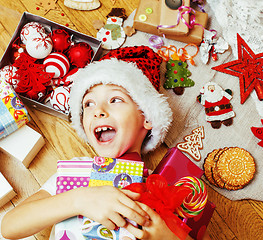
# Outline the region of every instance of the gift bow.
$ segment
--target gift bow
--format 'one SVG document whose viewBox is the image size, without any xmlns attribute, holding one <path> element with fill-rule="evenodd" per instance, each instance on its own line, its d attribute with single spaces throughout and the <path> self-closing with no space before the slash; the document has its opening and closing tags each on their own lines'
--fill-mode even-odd
<svg viewBox="0 0 263 240">
<path fill-rule="evenodd" d="M 178 237 L 182 240 L 186 238 L 188 234 L 191 230 L 179 217 L 174 214 L 175 210 L 182 204 L 184 200 L 192 191 L 190 188 L 183 186 L 169 186 L 166 180 L 163 176 L 156 174 L 152 174 L 147 178 L 146 183 L 132 183 L 124 188 L 140 194 L 140 198 L 138 201 L 145 204 L 156 211 L 161 217 L 172 232 Z"/>
</svg>

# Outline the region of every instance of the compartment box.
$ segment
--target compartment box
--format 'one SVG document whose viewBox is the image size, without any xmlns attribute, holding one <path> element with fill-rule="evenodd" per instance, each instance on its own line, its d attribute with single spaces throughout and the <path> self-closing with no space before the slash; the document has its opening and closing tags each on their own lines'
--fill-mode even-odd
<svg viewBox="0 0 263 240">
<path fill-rule="evenodd" d="M 91 61 L 99 59 L 102 52 L 101 41 L 93 37 L 86 35 L 54 22 L 42 17 L 26 12 L 24 12 L 17 27 L 9 44 L 0 62 L 0 69 L 7 65 L 11 64 L 10 60 L 10 56 L 12 49 L 12 44 L 20 35 L 21 30 L 26 23 L 34 21 L 34 22 L 38 22 L 45 27 L 47 33 L 59 28 L 64 30 L 68 32 L 72 36 L 73 34 L 73 42 L 86 42 L 91 46 L 94 51 L 94 55 Z M 44 104 L 31 99 L 24 96 L 19 95 L 24 104 L 25 104 L 29 107 L 45 112 L 69 121 L 70 114 L 65 114 L 54 109 L 53 109 L 49 103 Z"/>
</svg>

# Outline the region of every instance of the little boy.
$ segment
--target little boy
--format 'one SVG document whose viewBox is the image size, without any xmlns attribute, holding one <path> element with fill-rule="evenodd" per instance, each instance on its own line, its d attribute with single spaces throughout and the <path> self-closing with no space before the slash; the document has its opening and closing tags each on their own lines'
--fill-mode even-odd
<svg viewBox="0 0 263 240">
<path fill-rule="evenodd" d="M 99 62 L 95 62 L 80 70 L 76 73 L 70 96 L 70 106 L 73 126 L 81 137 L 88 141 L 99 156 L 140 160 L 141 153 L 146 153 L 153 150 L 163 141 L 172 119 L 172 112 L 164 96 L 158 93 L 159 83 L 159 69 L 162 59 L 148 47 L 128 47 L 112 51 L 104 57 Z M 56 180 L 56 174 L 45 183 L 39 191 L 4 216 L 2 223 L 2 233 L 5 238 L 15 239 L 29 236 L 72 216 L 83 215 L 100 223 L 109 229 L 113 229 L 117 226 L 124 227 L 139 239 L 178 239 L 169 229 L 159 215 L 148 207 L 136 201 L 140 194 L 108 186 L 84 188 L 78 188 L 55 196 Z M 125 218 L 132 220 L 141 225 L 142 229 L 135 227 L 127 222 Z M 55 239 L 52 233 L 50 239 Z"/>
</svg>

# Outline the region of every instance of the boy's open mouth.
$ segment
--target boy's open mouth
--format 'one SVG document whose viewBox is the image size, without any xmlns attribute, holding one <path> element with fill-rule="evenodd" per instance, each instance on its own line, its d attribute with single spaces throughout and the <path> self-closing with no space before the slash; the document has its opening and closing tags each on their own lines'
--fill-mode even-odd
<svg viewBox="0 0 263 240">
<path fill-rule="evenodd" d="M 98 141 L 103 142 L 107 142 L 113 139 L 116 134 L 116 130 L 111 127 L 103 126 L 105 127 L 99 127 L 95 128 L 94 133 L 95 133 L 95 137 L 96 137 Z"/>
</svg>

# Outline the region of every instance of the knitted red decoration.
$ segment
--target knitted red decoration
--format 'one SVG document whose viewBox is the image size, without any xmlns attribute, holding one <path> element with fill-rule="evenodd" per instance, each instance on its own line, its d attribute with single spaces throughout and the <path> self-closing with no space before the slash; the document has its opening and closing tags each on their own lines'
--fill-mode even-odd
<svg viewBox="0 0 263 240">
<path fill-rule="evenodd" d="M 241 35 L 237 34 L 238 54 L 238 59 L 212 68 L 212 69 L 229 74 L 235 76 L 239 77 L 240 90 L 241 100 L 242 105 L 255 87 L 259 100 L 263 100 L 263 88 L 262 84 L 263 78 L 263 71 L 262 73 L 263 65 L 263 53 L 257 54 L 254 53 L 240 36 Z"/>
<path fill-rule="evenodd" d="M 155 53 L 152 49 L 146 46 L 136 46 L 134 47 L 127 47 L 121 48 L 114 50 L 112 50 L 101 59 L 101 60 L 114 58 L 127 62 L 132 62 L 136 63 L 137 67 L 143 71 L 143 72 L 146 76 L 151 82 L 157 91 L 159 90 L 160 84 L 160 65 L 162 62 L 162 58 Z"/>
</svg>

